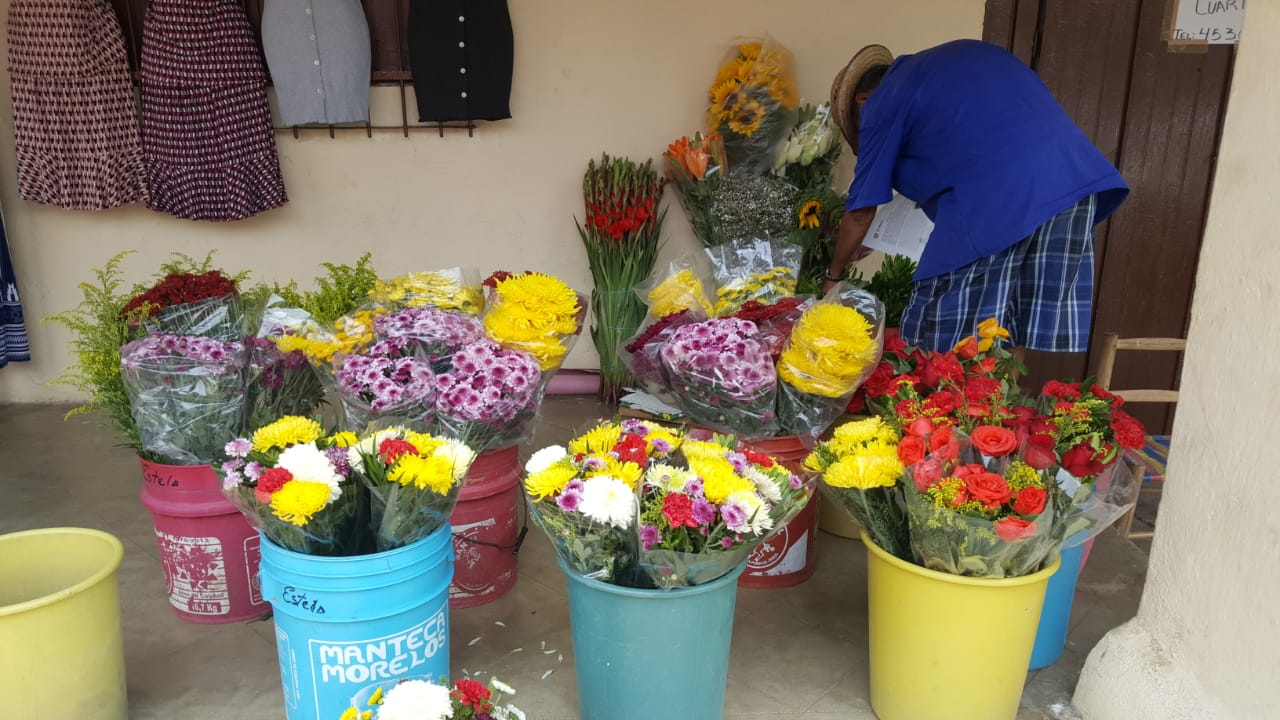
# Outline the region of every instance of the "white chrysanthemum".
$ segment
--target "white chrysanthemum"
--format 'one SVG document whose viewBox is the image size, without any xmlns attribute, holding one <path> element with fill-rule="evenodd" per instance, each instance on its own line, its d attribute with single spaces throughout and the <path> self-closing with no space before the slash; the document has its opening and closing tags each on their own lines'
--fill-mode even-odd
<svg viewBox="0 0 1280 720">
<path fill-rule="evenodd" d="M 454 480 L 461 480 L 466 474 L 476 457 L 475 451 L 459 440 L 449 439 L 433 453 L 447 458 L 452 465 Z"/>
<path fill-rule="evenodd" d="M 773 521 L 759 495 L 755 493 L 746 491 L 737 491 L 730 494 L 726 500 L 726 504 L 732 504 L 741 507 L 746 517 L 746 524 L 741 527 L 731 528 L 736 532 L 750 531 L 752 534 L 759 535 L 773 528 Z"/>
<path fill-rule="evenodd" d="M 453 713 L 452 703 L 449 688 L 423 680 L 407 680 L 396 685 L 386 693 L 376 715 L 377 720 L 449 720 Z"/>
<path fill-rule="evenodd" d="M 491 676 L 490 681 L 491 686 L 496 690 L 506 695 L 512 695 L 516 694 L 516 690 L 514 688 L 498 679 L 496 676 Z"/>
<path fill-rule="evenodd" d="M 747 470 L 745 474 L 755 485 L 758 491 L 763 498 L 771 502 L 776 502 L 782 500 L 782 494 L 777 482 L 770 476 L 752 464 Z"/>
<path fill-rule="evenodd" d="M 335 469 L 332 463 L 322 451 L 313 445 L 305 444 L 291 446 L 282 451 L 276 465 L 287 470 L 297 479 L 312 482 L 328 484 L 331 489 L 330 503 L 341 495 L 340 484 L 343 478 Z"/>
<path fill-rule="evenodd" d="M 683 492 L 690 481 L 696 479 L 697 474 L 687 469 L 680 468 L 664 463 L 658 463 L 651 466 L 646 475 L 646 484 L 672 492 Z"/>
<path fill-rule="evenodd" d="M 628 529 L 632 524 L 636 511 L 635 499 L 633 489 L 620 479 L 606 475 L 599 475 L 585 480 L 578 511 L 596 521 L 621 529 Z"/>
<path fill-rule="evenodd" d="M 534 474 L 545 470 L 567 456 L 568 452 L 564 446 L 554 445 L 539 450 L 534 453 L 527 462 L 525 466 L 525 470 L 527 474 Z"/>
<path fill-rule="evenodd" d="M 348 448 L 348 462 L 352 468 L 363 469 L 363 456 L 376 456 L 378 446 L 387 438 L 405 436 L 402 428 L 388 428 L 374 433 Z"/>
</svg>

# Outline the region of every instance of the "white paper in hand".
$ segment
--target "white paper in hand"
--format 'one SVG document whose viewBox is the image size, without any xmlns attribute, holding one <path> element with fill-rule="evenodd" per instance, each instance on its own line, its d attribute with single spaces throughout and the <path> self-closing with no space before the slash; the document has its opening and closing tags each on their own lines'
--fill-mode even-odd
<svg viewBox="0 0 1280 720">
<path fill-rule="evenodd" d="M 892 255 L 905 255 L 918 263 L 934 226 L 925 213 L 912 201 L 896 193 L 892 201 L 878 208 L 876 216 L 863 241 L 864 246 Z"/>
</svg>

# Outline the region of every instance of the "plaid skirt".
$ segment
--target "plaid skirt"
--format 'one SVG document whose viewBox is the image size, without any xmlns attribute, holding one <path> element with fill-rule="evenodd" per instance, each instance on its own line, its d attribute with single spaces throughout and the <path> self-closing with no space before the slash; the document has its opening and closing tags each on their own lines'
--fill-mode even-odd
<svg viewBox="0 0 1280 720">
<path fill-rule="evenodd" d="M 8 12 L 8 54 L 15 133 L 15 155 L 19 196 L 29 201 L 73 210 L 97 210 L 131 204 L 146 199 L 146 185 L 136 106 L 121 28 L 108 0 L 14 0 Z"/>
<path fill-rule="evenodd" d="M 227 221 L 242 219 L 287 203 L 266 91 L 266 75 L 248 18 L 239 0 L 153 0 L 148 8 L 143 27 L 142 70 L 143 139 L 151 209 L 192 220 Z"/>
<path fill-rule="evenodd" d="M 1093 236 L 1096 196 L 1091 195 L 1050 219 L 1029 237 L 1001 252 L 945 274 L 917 281 L 900 323 L 903 340 L 929 350 L 946 351 L 974 332 L 979 322 L 994 316 L 1010 333 L 1012 346 L 1036 350 L 1060 352 L 1081 352 L 1087 350 L 1090 332 L 1094 270 Z"/>
</svg>

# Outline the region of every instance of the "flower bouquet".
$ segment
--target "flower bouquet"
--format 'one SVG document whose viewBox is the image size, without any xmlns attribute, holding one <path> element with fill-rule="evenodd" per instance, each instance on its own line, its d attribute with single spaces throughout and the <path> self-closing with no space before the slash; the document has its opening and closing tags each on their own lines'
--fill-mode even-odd
<svg viewBox="0 0 1280 720">
<path fill-rule="evenodd" d="M 399 426 L 375 432 L 362 438 L 348 449 L 347 462 L 356 476 L 368 490 L 371 498 L 370 515 L 376 551 L 380 552 L 411 544 L 426 537 L 449 521 L 465 476 L 476 456 L 476 452 L 460 441 L 419 433 Z"/>
<path fill-rule="evenodd" d="M 846 509 L 865 529 L 875 543 L 896 557 L 910 558 L 909 537 L 905 515 L 901 512 L 899 482 L 906 467 L 899 455 L 900 433 L 877 416 L 836 426 L 830 438 L 818 444 L 805 460 L 805 468 L 822 475 L 824 494 Z"/>
<path fill-rule="evenodd" d="M 679 406 L 694 422 L 713 429 L 737 432 L 748 438 L 767 437 L 776 434 L 777 373 L 769 349 L 754 323 L 736 318 L 716 318 L 682 326 L 674 330 L 659 352 L 663 370 L 670 383 L 668 395 L 677 399 Z"/>
<path fill-rule="evenodd" d="M 734 438 L 718 436 L 712 441 L 693 440 L 655 424 L 628 419 L 620 423 L 602 423 L 571 442 L 567 450 L 556 445 L 539 451 L 529 461 L 525 483 L 532 513 L 572 572 L 622 586 L 669 589 L 713 582 L 744 562 L 752 550 L 806 505 L 812 488 L 767 456 L 736 450 Z"/>
<path fill-rule="evenodd" d="M 356 437 L 349 433 L 327 436 L 318 422 L 304 417 L 286 416 L 256 430 L 247 438 L 238 438 L 226 444 L 225 453 L 228 459 L 220 465 L 224 494 L 275 544 L 290 551 L 311 555 L 338 556 L 360 555 L 370 551 L 368 540 L 368 497 L 364 487 L 352 479 L 348 446 L 354 443 Z"/>
<path fill-rule="evenodd" d="M 705 136 L 697 132 L 692 139 L 685 135 L 670 145 L 663 154 L 666 178 L 675 187 L 695 235 L 707 247 L 713 247 L 728 240 L 713 213 L 714 204 L 721 185 L 726 179 L 729 170 L 723 139 L 715 133 Z"/>
<path fill-rule="evenodd" d="M 400 310 L 384 314 L 374 318 L 374 334 L 381 339 L 404 338 L 416 343 L 434 372 L 443 373 L 450 369 L 453 356 L 472 344 L 486 339 L 484 327 L 477 317 L 463 312 L 442 310 L 434 307 L 409 306 Z"/>
<path fill-rule="evenodd" d="M 545 389 L 538 361 L 527 353 L 517 350 L 509 350 L 488 339 L 482 339 L 465 347 L 449 359 L 450 369 L 436 377 L 438 392 L 435 411 L 436 426 L 446 434 L 461 439 L 479 450 L 509 446 L 519 442 L 530 434 Z"/>
<path fill-rule="evenodd" d="M 475 316 L 483 312 L 485 299 L 478 272 L 467 268 L 452 268 L 427 272 L 417 272 L 384 281 L 378 280 L 370 294 L 371 301 L 385 308 L 396 309 L 407 307 L 428 307 Z"/>
<path fill-rule="evenodd" d="M 210 269 L 202 272 L 178 271 L 171 272 L 155 285 L 137 295 L 122 308 L 121 315 L 149 332 L 173 335 L 206 337 L 226 341 L 239 341 L 244 337 L 243 316 L 236 281 L 217 270 Z"/>
<path fill-rule="evenodd" d="M 756 239 L 743 239 L 730 242 L 705 251 L 713 264 L 716 286 L 716 301 L 712 311 L 717 317 L 736 313 L 746 302 L 753 300 L 766 304 L 795 295 L 802 252 L 801 248 L 790 243 Z"/>
<path fill-rule="evenodd" d="M 424 429 L 434 421 L 434 411 L 437 392 L 437 381 L 428 362 L 419 356 L 416 344 L 402 336 L 376 342 L 364 351 L 336 359 L 336 388 L 344 413 L 344 425 L 347 429 L 363 431 L 375 422 L 382 424 L 404 424 Z"/>
<path fill-rule="evenodd" d="M 645 316 L 645 306 L 635 294 L 635 288 L 649 276 L 656 260 L 665 212 L 656 209 L 662 198 L 663 182 L 649 161 L 639 165 L 625 158 L 616 159 L 604 154 L 598 166 L 593 160 L 585 173 L 583 186 L 586 209 L 585 224 L 575 223 L 585 247 L 595 287 L 590 298 L 595 319 L 591 332 L 600 359 L 601 395 L 607 401 L 615 401 L 628 380 L 627 368 L 619 360 L 618 349 L 625 339 L 634 333 Z"/>
<path fill-rule="evenodd" d="M 156 334 L 128 343 L 120 349 L 120 373 L 143 450 L 171 465 L 205 465 L 219 457 L 222 447 L 241 432 L 244 421 L 247 356 L 242 342 L 226 342 L 215 339 Z"/>
<path fill-rule="evenodd" d="M 833 170 L 841 151 L 838 132 L 832 123 L 830 106 L 824 103 L 818 106 L 807 105 L 800 108 L 798 118 L 784 146 L 777 156 L 773 170 L 774 174 L 788 178 L 792 184 L 804 190 L 829 189 Z"/>
<path fill-rule="evenodd" d="M 496 281 L 491 300 L 484 313 L 483 324 L 490 338 L 507 349 L 524 351 L 536 358 L 544 374 L 559 368 L 581 331 L 586 309 L 581 297 L 559 278 L 535 272 L 527 272 Z"/>
<path fill-rule="evenodd" d="M 492 676 L 487 686 L 473 679 L 461 679 L 449 685 L 441 679 L 410 679 L 376 685 L 357 696 L 352 705 L 338 720 L 525 720 L 525 713 L 510 703 L 502 704 L 504 696 L 514 695 L 516 690 Z"/>
<path fill-rule="evenodd" d="M 272 295 L 260 311 L 256 334 L 245 337 L 244 342 L 248 355 L 250 382 L 247 388 L 247 427 L 260 427 L 279 417 L 290 415 L 306 416 L 311 414 L 324 399 L 325 387 L 302 351 L 295 348 L 285 353 L 278 344 L 283 337 L 300 332 L 314 323 L 306 310 L 284 306 L 285 300 L 277 295 Z"/>
<path fill-rule="evenodd" d="M 768 38 L 742 40 L 727 53 L 708 92 L 709 103 L 707 121 L 710 131 L 723 137 L 729 163 L 735 172 L 760 177 L 772 170 L 779 150 L 795 123 L 799 97 L 794 71 L 794 59 L 787 49 Z"/>
</svg>

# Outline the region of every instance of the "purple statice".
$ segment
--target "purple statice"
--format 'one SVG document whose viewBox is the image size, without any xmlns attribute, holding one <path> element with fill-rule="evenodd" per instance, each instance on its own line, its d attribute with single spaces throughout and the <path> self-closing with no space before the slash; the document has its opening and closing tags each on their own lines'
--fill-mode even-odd
<svg viewBox="0 0 1280 720">
<path fill-rule="evenodd" d="M 567 512 L 575 512 L 580 504 L 582 496 L 581 490 L 572 491 L 567 488 L 560 494 L 557 500 L 558 507 Z"/>
<path fill-rule="evenodd" d="M 655 546 L 659 544 L 662 540 L 660 531 L 656 526 L 647 524 L 642 527 L 640 536 L 644 551 L 649 551 Z"/>
<path fill-rule="evenodd" d="M 345 477 L 349 477 L 351 473 L 351 468 L 349 460 L 349 452 L 348 448 L 338 447 L 332 447 L 324 450 L 325 455 L 333 466 L 335 471 L 339 474 Z"/>
<path fill-rule="evenodd" d="M 693 501 L 691 511 L 691 515 L 695 522 L 702 526 L 707 526 L 715 521 L 717 513 L 715 506 L 708 501 L 700 497 L 696 497 Z"/>
<path fill-rule="evenodd" d="M 452 369 L 438 377 L 440 392 L 437 408 L 440 415 L 462 421 L 501 425 L 512 421 L 534 409 L 541 378 L 541 370 L 538 361 L 528 354 L 520 351 L 504 349 L 496 343 L 488 340 L 482 340 L 468 345 L 452 357 Z"/>
<path fill-rule="evenodd" d="M 426 363 L 414 357 L 389 358 L 364 355 L 351 355 L 344 360 L 337 374 L 338 391 L 348 399 L 358 400 L 374 412 L 383 412 L 415 404 L 424 405 L 433 402 L 437 389 L 436 378 Z"/>
<path fill-rule="evenodd" d="M 238 438 L 229 442 L 224 447 L 224 451 L 227 456 L 234 458 L 246 458 L 252 449 L 252 441 L 246 438 Z"/>
<path fill-rule="evenodd" d="M 374 332 L 380 338 L 404 338 L 416 341 L 431 355 L 452 355 L 469 344 L 485 338 L 484 327 L 477 318 L 426 307 L 408 307 L 396 312 L 378 316 L 374 321 Z"/>
</svg>

